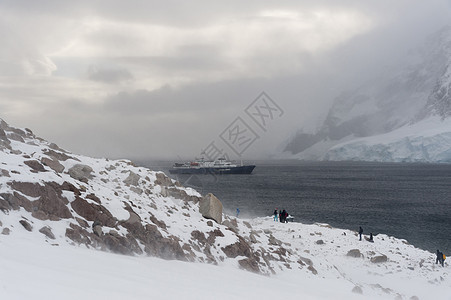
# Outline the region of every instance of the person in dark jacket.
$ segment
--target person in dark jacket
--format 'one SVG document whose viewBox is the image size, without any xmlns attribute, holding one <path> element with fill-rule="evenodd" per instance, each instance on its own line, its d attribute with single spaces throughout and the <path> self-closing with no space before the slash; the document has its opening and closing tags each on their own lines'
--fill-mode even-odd
<svg viewBox="0 0 451 300">
<path fill-rule="evenodd" d="M 443 256 L 439 250 L 437 248 L 436 255 L 436 263 L 437 265 L 440 261 L 441 263 L 441 257 L 443 257 Z"/>
<path fill-rule="evenodd" d="M 283 213 L 280 209 L 279 211 L 279 221 L 282 222 L 283 222 Z"/>
<path fill-rule="evenodd" d="M 285 209 L 284 209 L 282 213 L 283 221 L 281 222 L 286 223 L 286 221 L 287 213 Z"/>
<path fill-rule="evenodd" d="M 373 238 L 373 234 L 371 233 L 370 232 L 370 236 L 368 240 L 370 242 L 374 242 Z"/>
<path fill-rule="evenodd" d="M 277 209 L 275 209 L 274 214 L 274 221 L 278 221 L 278 213 Z"/>
<path fill-rule="evenodd" d="M 358 231 L 359 235 L 359 241 L 363 240 L 362 239 L 363 230 L 362 227 L 359 227 L 359 233 Z"/>
<path fill-rule="evenodd" d="M 437 249 L 436 256 L 437 256 L 436 260 L 436 264 L 439 263 L 443 266 L 444 266 L 444 257 L 443 253 L 438 250 Z"/>
</svg>

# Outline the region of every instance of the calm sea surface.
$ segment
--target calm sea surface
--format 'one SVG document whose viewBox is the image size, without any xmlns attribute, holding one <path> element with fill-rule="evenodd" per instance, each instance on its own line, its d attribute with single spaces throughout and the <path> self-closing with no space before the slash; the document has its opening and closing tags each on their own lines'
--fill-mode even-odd
<svg viewBox="0 0 451 300">
<path fill-rule="evenodd" d="M 240 208 L 240 217 L 270 216 L 275 209 L 285 209 L 295 217 L 295 221 L 305 223 L 327 223 L 335 227 L 356 230 L 362 225 L 365 234 L 374 233 L 381 233 L 405 239 L 415 246 L 434 252 L 438 248 L 451 257 L 451 165 L 433 164 L 403 164 L 332 162 L 295 162 L 289 164 L 285 162 L 257 162 L 253 175 L 220 175 L 170 176 L 187 185 L 193 187 L 203 194 L 211 192 L 219 198 L 228 214 L 235 215 L 236 208 Z M 167 172 L 173 162 L 135 162 L 140 165 Z"/>
</svg>

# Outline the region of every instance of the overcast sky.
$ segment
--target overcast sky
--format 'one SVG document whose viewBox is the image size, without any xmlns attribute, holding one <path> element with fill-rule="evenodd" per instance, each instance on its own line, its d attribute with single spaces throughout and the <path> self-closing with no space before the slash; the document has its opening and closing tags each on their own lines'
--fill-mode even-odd
<svg viewBox="0 0 451 300">
<path fill-rule="evenodd" d="M 15 126 L 30 128 L 39 136 L 73 152 L 97 157 L 124 158 L 191 158 L 212 143 L 233 158 L 240 156 L 246 159 L 265 158 L 281 149 L 289 138 L 299 129 L 312 130 L 321 124 L 328 107 L 341 92 L 351 89 L 381 69 L 392 64 L 407 50 L 423 40 L 425 36 L 448 24 L 451 19 L 451 0 L 297 1 L 131 1 L 114 0 L 42 1 L 0 0 L 0 118 Z M 254 102 L 263 91 L 268 97 L 265 117 L 252 115 L 252 109 L 263 103 L 261 98 Z M 237 144 L 237 135 L 232 142 L 230 133 L 239 128 L 252 132 Z"/>
</svg>

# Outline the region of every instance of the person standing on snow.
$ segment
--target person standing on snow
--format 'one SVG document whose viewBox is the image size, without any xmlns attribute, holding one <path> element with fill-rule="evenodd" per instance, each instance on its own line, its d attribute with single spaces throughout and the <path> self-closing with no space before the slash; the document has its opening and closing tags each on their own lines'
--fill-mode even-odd
<svg viewBox="0 0 451 300">
<path fill-rule="evenodd" d="M 359 227 L 359 233 L 358 231 L 359 235 L 359 241 L 363 240 L 362 239 L 363 230 L 362 227 Z"/>
<path fill-rule="evenodd" d="M 236 217 L 238 218 L 240 211 L 238 207 L 236 210 Z"/>
<path fill-rule="evenodd" d="M 439 263 L 443 266 L 444 266 L 444 254 L 438 250 L 437 249 L 436 256 L 437 256 L 436 260 L 436 264 Z"/>
<path fill-rule="evenodd" d="M 278 221 L 278 213 L 277 209 L 275 209 L 274 214 L 274 221 Z"/>
</svg>

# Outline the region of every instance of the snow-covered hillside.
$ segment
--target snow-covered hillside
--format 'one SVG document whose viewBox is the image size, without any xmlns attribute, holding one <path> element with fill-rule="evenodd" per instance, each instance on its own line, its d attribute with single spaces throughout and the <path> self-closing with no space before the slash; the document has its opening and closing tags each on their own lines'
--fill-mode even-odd
<svg viewBox="0 0 451 300">
<path fill-rule="evenodd" d="M 70 153 L 34 135 L 31 130 L 11 127 L 0 119 L 0 267 L 0 299 L 92 299 L 147 299 L 163 295 L 170 298 L 197 299 L 271 299 L 283 293 L 290 297 L 309 299 L 415 299 L 451 299 L 451 283 L 448 263 L 443 267 L 435 264 L 435 254 L 415 248 L 406 241 L 380 234 L 375 237 L 375 242 L 359 241 L 356 232 L 332 228 L 324 224 L 306 225 L 298 223 L 281 224 L 268 217 L 249 220 L 239 219 L 222 214 L 222 206 L 213 195 L 202 196 L 192 189 L 183 187 L 162 173 L 135 166 L 129 161 L 90 158 Z"/>
<path fill-rule="evenodd" d="M 354 91 L 345 93 L 337 97 L 322 126 L 317 132 L 310 133 L 300 131 L 287 145 L 284 150 L 296 158 L 307 160 L 343 160 L 400 161 L 421 161 L 430 162 L 449 161 L 449 153 L 438 153 L 433 148 L 443 148 L 449 141 L 448 137 L 451 133 L 445 123 L 435 122 L 435 115 L 445 120 L 451 116 L 451 27 L 447 27 L 430 36 L 421 47 L 410 53 L 397 65 L 387 69 L 385 74 L 380 74 Z M 436 137 L 432 137 L 428 132 L 432 123 L 436 125 Z M 416 133 L 414 141 L 410 144 L 409 137 L 400 135 L 404 133 L 409 135 Z M 435 153 L 422 153 L 418 148 L 422 146 Z M 343 150 L 343 142 L 347 145 Z M 383 138 L 390 138 L 389 142 Z M 397 140 L 392 139 L 396 136 Z"/>
</svg>

